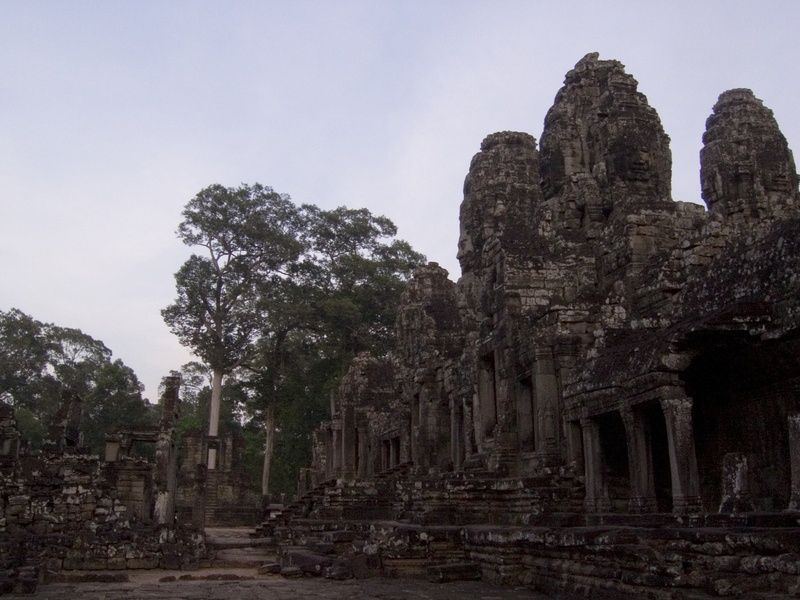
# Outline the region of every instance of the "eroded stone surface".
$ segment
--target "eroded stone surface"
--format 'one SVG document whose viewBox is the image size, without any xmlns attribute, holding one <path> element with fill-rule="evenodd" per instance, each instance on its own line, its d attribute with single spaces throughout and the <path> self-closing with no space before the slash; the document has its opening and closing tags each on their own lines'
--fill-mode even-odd
<svg viewBox="0 0 800 600">
<path fill-rule="evenodd" d="M 369 513 L 390 521 L 362 532 L 361 550 L 382 557 L 384 568 L 420 574 L 425 563 L 478 561 L 484 577 L 561 592 L 600 588 L 613 595 L 668 597 L 678 587 L 700 594 L 794 593 L 798 535 L 797 511 L 797 416 L 800 406 L 800 222 L 797 175 L 791 152 L 770 111 L 748 89 L 723 92 L 708 120 L 701 160 L 702 194 L 709 208 L 670 199 L 670 142 L 655 111 L 621 63 L 589 53 L 569 72 L 546 119 L 539 148 L 530 134 L 506 131 L 487 136 L 470 164 L 461 207 L 458 257 L 463 273 L 454 286 L 434 264 L 420 270 L 410 284 L 398 317 L 393 388 L 385 380 L 362 378 L 357 392 L 346 382 L 335 403 L 327 446 L 340 462 L 315 464 L 302 522 L 288 518 L 278 537 L 309 538 L 326 525 L 315 518 Z M 348 411 L 358 413 L 371 388 L 382 393 L 380 426 L 357 434 L 358 451 L 350 451 Z M 776 529 L 732 535 L 728 527 L 754 528 L 761 523 Z"/>
</svg>

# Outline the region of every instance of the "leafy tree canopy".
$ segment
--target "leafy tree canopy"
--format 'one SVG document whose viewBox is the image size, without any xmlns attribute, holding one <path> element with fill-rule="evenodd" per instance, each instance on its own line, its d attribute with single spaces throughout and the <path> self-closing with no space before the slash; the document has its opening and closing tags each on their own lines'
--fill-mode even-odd
<svg viewBox="0 0 800 600">
<path fill-rule="evenodd" d="M 40 447 L 52 419 L 62 402 L 62 392 L 68 392 L 82 398 L 81 428 L 84 435 L 84 444 L 97 454 L 102 451 L 106 434 L 119 427 L 135 427 L 155 422 L 154 410 L 141 396 L 143 387 L 132 370 L 119 359 L 112 361 L 112 353 L 104 344 L 79 330 L 40 322 L 16 308 L 6 312 L 0 311 L 0 399 L 14 407 L 21 432 L 34 449 Z"/>
<path fill-rule="evenodd" d="M 177 236 L 199 250 L 176 273 L 177 300 L 161 312 L 165 320 L 184 345 L 190 347 L 211 371 L 209 434 L 217 435 L 224 377 L 236 372 L 238 384 L 244 390 L 239 420 L 251 434 L 263 425 L 267 436 L 264 479 L 268 479 L 271 448 L 276 447 L 282 489 L 289 485 L 288 473 L 306 461 L 310 431 L 326 416 L 329 394 L 355 354 L 366 349 L 382 356 L 389 348 L 401 291 L 413 270 L 426 259 L 403 241 L 395 239 L 397 228 L 387 217 L 373 215 L 366 209 L 337 208 L 327 211 L 313 205 L 295 206 L 288 197 L 259 184 L 228 188 L 215 184 L 201 191 L 185 208 Z"/>
</svg>

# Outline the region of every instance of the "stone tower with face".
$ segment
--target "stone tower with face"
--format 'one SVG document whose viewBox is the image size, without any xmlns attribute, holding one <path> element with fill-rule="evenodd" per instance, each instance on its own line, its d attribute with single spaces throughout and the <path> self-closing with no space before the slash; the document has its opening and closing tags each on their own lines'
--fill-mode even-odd
<svg viewBox="0 0 800 600">
<path fill-rule="evenodd" d="M 704 146 L 700 154 L 702 195 L 710 212 L 717 214 L 734 224 L 746 223 L 780 216 L 797 204 L 798 179 L 792 153 L 770 110 L 748 89 L 733 89 L 721 94 L 706 124 L 706 131 L 703 137 Z"/>
<path fill-rule="evenodd" d="M 625 204 L 649 204 L 669 200 L 671 192 L 671 156 L 669 141 L 656 112 L 638 90 L 636 80 L 626 73 L 622 64 L 613 60 L 599 60 L 597 52 L 586 55 L 567 75 L 564 85 L 557 95 L 553 106 L 547 114 L 541 141 L 541 183 L 544 197 L 557 205 L 560 198 L 577 197 L 577 210 L 590 212 L 593 220 L 604 220 L 615 208 L 622 211 Z M 556 212 L 570 212 L 563 207 L 554 206 Z"/>
<path fill-rule="evenodd" d="M 486 267 L 485 250 L 491 241 L 498 240 L 502 247 L 522 243 L 530 239 L 533 223 L 535 206 L 540 200 L 538 154 L 535 140 L 530 134 L 515 132 L 500 132 L 486 136 L 481 145 L 481 151 L 473 157 L 464 186 L 464 197 L 460 211 L 460 234 L 458 256 L 463 274 L 476 273 Z"/>
</svg>

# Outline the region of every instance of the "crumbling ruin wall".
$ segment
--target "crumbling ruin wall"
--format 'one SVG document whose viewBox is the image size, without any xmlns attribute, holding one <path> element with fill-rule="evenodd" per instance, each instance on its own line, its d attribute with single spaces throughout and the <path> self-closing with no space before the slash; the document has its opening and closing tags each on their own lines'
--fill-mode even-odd
<svg viewBox="0 0 800 600">
<path fill-rule="evenodd" d="M 19 451 L 19 434 L 11 407 L 0 404 L 0 553 L 0 591 L 32 591 L 45 571 L 161 568 L 194 568 L 205 554 L 203 531 L 174 524 L 174 426 L 178 405 L 178 379 L 169 379 L 162 403 L 162 420 L 159 427 L 149 431 L 123 432 L 109 438 L 104 459 L 84 454 L 72 444 L 59 444 L 58 440 L 69 440 L 63 426 L 54 428 L 56 439 L 50 445 L 54 450 L 31 454 Z M 136 438 L 156 442 L 156 463 L 125 455 Z"/>
<path fill-rule="evenodd" d="M 199 532 L 178 531 L 154 524 L 149 514 L 142 514 L 142 503 L 135 500 L 138 492 L 129 488 L 120 495 L 121 477 L 130 466 L 123 463 L 103 463 L 95 456 L 53 454 L 21 457 L 15 472 L 0 478 L 0 555 L 3 561 L 37 563 L 51 571 L 82 569 L 186 568 L 197 562 L 202 555 L 203 535 Z"/>
</svg>

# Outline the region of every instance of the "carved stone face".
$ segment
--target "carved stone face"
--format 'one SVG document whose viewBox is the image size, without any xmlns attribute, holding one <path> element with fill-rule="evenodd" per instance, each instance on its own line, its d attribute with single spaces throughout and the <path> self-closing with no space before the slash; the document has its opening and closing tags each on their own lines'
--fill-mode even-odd
<svg viewBox="0 0 800 600">
<path fill-rule="evenodd" d="M 701 180 L 703 197 L 709 208 L 728 216 L 736 215 L 755 218 L 762 218 L 793 204 L 797 189 L 797 177 L 791 152 L 772 114 L 750 90 L 736 89 L 721 94 L 707 123 L 701 155 Z"/>
<path fill-rule="evenodd" d="M 610 114 L 607 121 L 603 123 L 598 131 L 600 140 L 605 139 L 605 150 L 602 157 L 610 181 L 615 180 L 635 184 L 638 188 L 644 185 L 656 191 L 669 181 L 669 171 L 660 172 L 668 168 L 671 162 L 669 154 L 668 141 L 654 112 L 644 105 L 637 107 L 635 116 L 616 111 Z"/>
<path fill-rule="evenodd" d="M 783 148 L 776 140 L 771 143 L 765 144 L 762 151 L 758 155 L 759 164 L 763 187 L 767 193 L 786 194 L 792 194 L 796 191 L 797 181 L 793 161 L 787 148 Z"/>
<path fill-rule="evenodd" d="M 790 197 L 793 193 L 792 185 L 795 179 L 791 174 L 792 166 L 786 149 L 773 148 L 774 144 L 757 144 L 755 139 L 740 139 L 733 141 L 720 141 L 705 150 L 702 173 L 702 192 L 709 209 L 720 203 L 725 213 L 729 215 L 741 212 L 748 212 L 755 216 L 763 216 L 769 212 L 769 201 L 767 196 Z"/>
<path fill-rule="evenodd" d="M 565 171 L 565 165 L 563 155 L 560 148 L 556 147 L 543 149 L 540 159 L 540 185 L 544 199 L 548 199 L 560 193 L 564 187 Z"/>
<path fill-rule="evenodd" d="M 623 180 L 632 181 L 645 182 L 651 179 L 652 175 L 651 168 L 650 151 L 646 148 L 639 148 L 627 146 L 620 144 L 607 155 L 606 160 L 608 174 L 612 177 L 616 175 Z"/>
<path fill-rule="evenodd" d="M 472 238 L 465 230 L 462 224 L 458 245 L 457 259 L 458 259 L 463 272 L 466 272 L 472 269 L 475 265 L 475 250 Z"/>
</svg>

